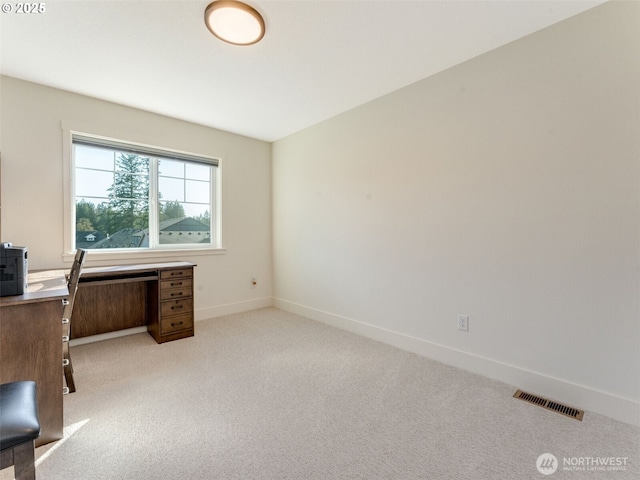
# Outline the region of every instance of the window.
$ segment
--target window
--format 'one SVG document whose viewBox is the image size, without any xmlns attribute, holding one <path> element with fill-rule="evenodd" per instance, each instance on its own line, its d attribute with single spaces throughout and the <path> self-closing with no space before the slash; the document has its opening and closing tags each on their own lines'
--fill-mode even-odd
<svg viewBox="0 0 640 480">
<path fill-rule="evenodd" d="M 154 249 L 217 248 L 216 179 L 218 160 L 209 158 L 72 133 L 72 196 L 75 215 L 72 214 L 75 243 L 71 248 L 104 249 Z"/>
</svg>

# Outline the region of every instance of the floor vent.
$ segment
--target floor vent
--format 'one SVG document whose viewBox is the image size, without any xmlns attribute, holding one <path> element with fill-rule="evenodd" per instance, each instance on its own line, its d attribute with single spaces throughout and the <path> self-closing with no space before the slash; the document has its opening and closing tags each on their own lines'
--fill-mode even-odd
<svg viewBox="0 0 640 480">
<path fill-rule="evenodd" d="M 584 411 L 555 402 L 520 390 L 516 390 L 514 397 L 528 402 L 544 408 L 578 420 L 582 421 L 584 415 Z"/>
</svg>

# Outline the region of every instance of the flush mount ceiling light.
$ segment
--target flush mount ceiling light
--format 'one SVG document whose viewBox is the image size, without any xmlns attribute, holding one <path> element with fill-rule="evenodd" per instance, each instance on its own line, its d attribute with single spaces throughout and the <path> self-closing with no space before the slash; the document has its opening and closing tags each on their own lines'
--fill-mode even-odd
<svg viewBox="0 0 640 480">
<path fill-rule="evenodd" d="M 260 14 L 253 8 L 239 1 L 233 0 L 216 0 L 208 5 L 205 11 L 205 23 L 213 35 L 228 43 L 236 45 L 251 45 L 256 43 L 261 40 L 265 33 L 265 25 L 264 20 Z"/>
</svg>

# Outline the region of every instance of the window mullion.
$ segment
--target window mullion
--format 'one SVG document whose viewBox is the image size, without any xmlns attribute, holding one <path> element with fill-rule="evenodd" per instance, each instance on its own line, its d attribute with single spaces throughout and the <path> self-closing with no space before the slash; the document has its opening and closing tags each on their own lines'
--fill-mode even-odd
<svg viewBox="0 0 640 480">
<path fill-rule="evenodd" d="M 159 229 L 159 212 L 158 189 L 158 157 L 150 157 L 149 168 L 149 248 L 156 248 L 159 243 L 158 233 Z"/>
</svg>

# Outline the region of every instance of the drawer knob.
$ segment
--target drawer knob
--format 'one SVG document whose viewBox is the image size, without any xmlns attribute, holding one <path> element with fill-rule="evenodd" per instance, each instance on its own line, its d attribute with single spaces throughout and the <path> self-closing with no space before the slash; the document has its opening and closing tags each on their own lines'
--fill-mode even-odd
<svg viewBox="0 0 640 480">
<path fill-rule="evenodd" d="M 181 325 L 185 322 L 181 321 L 179 322 L 175 322 L 171 323 L 171 326 L 174 327 Z"/>
<path fill-rule="evenodd" d="M 182 305 L 175 305 L 177 306 L 173 306 L 172 305 L 171 310 L 175 310 L 184 308 L 184 306 Z"/>
<path fill-rule="evenodd" d="M 171 296 L 182 296 L 183 294 L 183 292 L 181 291 L 179 292 L 175 292 L 171 293 Z"/>
<path fill-rule="evenodd" d="M 179 281 L 181 282 L 173 282 L 169 285 L 174 286 L 182 286 L 183 282 Z"/>
</svg>

